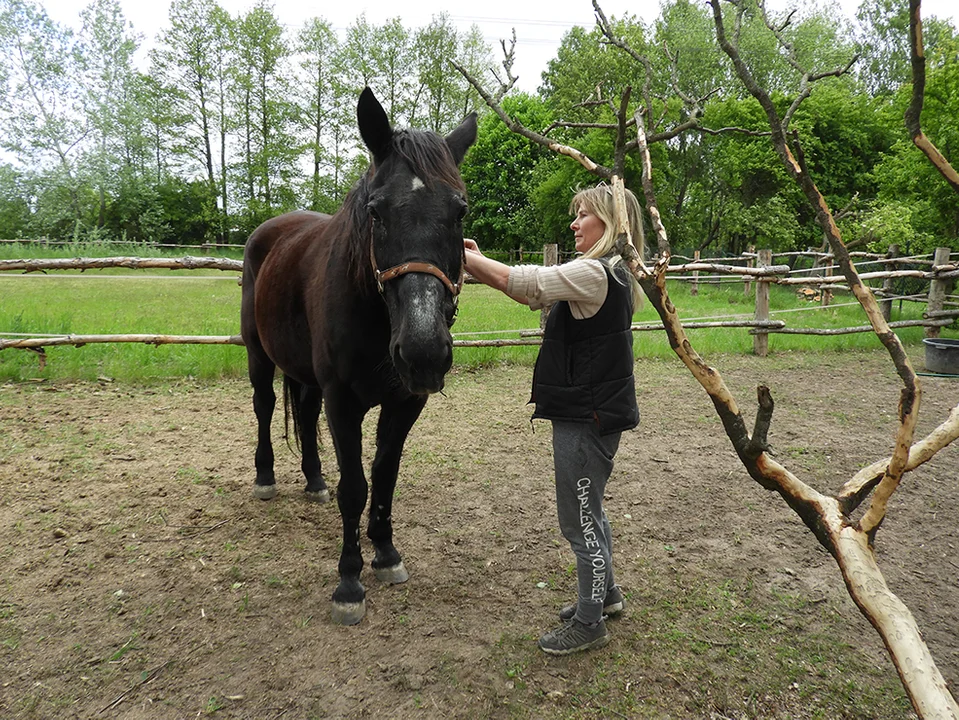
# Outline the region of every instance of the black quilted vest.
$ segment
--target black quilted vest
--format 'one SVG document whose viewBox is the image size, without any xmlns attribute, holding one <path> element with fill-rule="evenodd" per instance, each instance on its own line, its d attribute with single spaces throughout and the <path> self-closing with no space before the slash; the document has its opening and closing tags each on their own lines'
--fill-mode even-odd
<svg viewBox="0 0 959 720">
<path fill-rule="evenodd" d="M 597 423 L 602 435 L 632 429 L 638 425 L 639 417 L 633 373 L 632 333 L 630 329 L 632 314 L 631 286 L 627 281 L 627 269 L 620 265 L 613 269 L 604 262 L 608 283 L 607 297 L 599 312 L 590 318 L 580 320 L 574 319 L 567 301 L 556 302 L 550 313 L 545 329 L 543 343 L 534 368 L 531 403 L 536 403 L 533 418 Z"/>
</svg>

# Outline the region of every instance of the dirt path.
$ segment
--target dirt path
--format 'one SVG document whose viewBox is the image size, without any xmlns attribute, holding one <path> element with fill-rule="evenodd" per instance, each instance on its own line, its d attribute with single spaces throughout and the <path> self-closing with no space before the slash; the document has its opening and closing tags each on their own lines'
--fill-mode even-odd
<svg viewBox="0 0 959 720">
<path fill-rule="evenodd" d="M 472 718 L 611 717 L 696 718 L 912 717 L 879 639 L 850 602 L 833 561 L 778 497 L 761 490 L 739 466 L 706 395 L 676 361 L 639 364 L 641 427 L 624 438 L 607 501 L 616 540 L 615 563 L 630 604 L 606 651 L 551 661 L 535 650 L 535 640 L 573 593 L 572 557 L 555 527 L 547 425 L 529 423 L 527 367 L 453 373 L 445 395 L 432 398 L 407 447 L 394 514 L 397 543 L 412 578 L 404 586 L 381 586 L 364 570 L 369 615 L 357 628 L 334 627 L 328 619 L 340 534 L 336 505 L 315 506 L 302 500 L 297 458 L 278 443 L 279 498 L 266 504 L 251 497 L 254 424 L 246 382 L 131 387 L 120 384 L 9 384 L 0 386 L 0 568 L 0 718 Z M 881 352 L 818 357 L 713 358 L 751 423 L 757 381 L 771 386 L 777 405 L 770 439 L 778 460 L 816 487 L 833 492 L 861 466 L 889 454 L 899 385 Z M 941 670 L 955 690 L 959 683 L 959 449 L 951 448 L 906 479 L 879 534 L 878 557 L 889 583 L 914 612 Z M 920 433 L 929 432 L 959 401 L 959 380 L 925 378 Z M 335 484 L 333 450 L 325 437 L 324 464 Z"/>
</svg>

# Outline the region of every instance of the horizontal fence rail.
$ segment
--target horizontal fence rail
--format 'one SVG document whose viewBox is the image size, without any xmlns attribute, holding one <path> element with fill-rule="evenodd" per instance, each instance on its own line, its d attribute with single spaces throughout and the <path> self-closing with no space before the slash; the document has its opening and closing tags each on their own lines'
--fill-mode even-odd
<svg viewBox="0 0 959 720">
<path fill-rule="evenodd" d="M 832 275 L 837 268 L 830 253 L 808 251 L 773 254 L 765 251 L 743 253 L 740 257 L 707 259 L 672 256 L 689 262 L 667 267 L 667 274 L 673 280 L 692 284 L 691 293 L 696 295 L 698 284 L 744 283 L 744 292 L 749 293 L 755 282 L 756 302 L 754 317 L 706 318 L 683 322 L 683 328 L 746 328 L 758 339 L 753 351 L 765 355 L 764 343 L 769 334 L 839 335 L 873 331 L 870 325 L 841 328 L 813 328 L 787 327 L 784 321 L 771 319 L 768 304 L 768 287 L 772 284 L 816 290 L 823 305 L 830 303 L 832 291 L 849 290 L 842 275 Z M 954 260 L 949 248 L 939 248 L 933 256 L 892 257 L 867 253 L 850 253 L 859 260 L 857 268 L 872 264 L 893 268 L 859 274 L 863 282 L 882 281 L 882 287 L 871 287 L 887 317 L 892 300 L 907 300 L 929 303 L 921 320 L 889 322 L 891 328 L 924 326 L 927 337 L 938 337 L 939 329 L 952 324 L 959 315 L 959 297 L 947 294 L 946 289 L 959 274 L 959 256 Z M 0 271 L 19 272 L 23 275 L 65 270 L 125 269 L 210 270 L 242 272 L 243 261 L 228 258 L 185 256 L 181 258 L 151 258 L 129 257 L 0 260 Z M 138 343 L 158 346 L 178 344 L 244 345 L 240 335 L 212 336 L 153 334 L 109 334 L 99 335 L 69 334 L 31 335 L 0 332 L 0 349 L 15 348 L 37 352 L 43 361 L 45 347 L 107 343 Z M 539 329 L 498 331 L 497 335 L 514 334 L 518 336 L 483 339 L 467 339 L 468 332 L 453 338 L 454 347 L 500 347 L 540 345 L 543 325 Z M 897 293 L 892 284 L 906 280 L 929 283 L 929 293 Z M 635 333 L 663 330 L 662 323 L 634 323 L 631 328 Z M 796 263 L 800 259 L 813 260 L 814 267 L 797 268 L 789 264 L 773 264 L 773 258 L 784 258 Z M 523 256 L 559 257 L 556 248 L 547 248 L 541 253 L 524 251 Z M 107 275 L 102 278 L 118 279 L 131 277 L 127 275 Z M 897 270 L 897 264 L 914 266 Z M 213 249 L 217 245 L 198 246 Z"/>
<path fill-rule="evenodd" d="M 46 347 L 71 345 L 79 348 L 88 344 L 117 343 L 138 343 L 157 346 L 171 344 L 232 345 L 245 345 L 240 335 L 222 336 L 199 336 L 189 335 L 185 336 L 158 334 L 124 334 L 98 335 L 66 334 L 64 335 L 47 335 L 40 337 L 26 337 L 19 339 L 0 340 L 0 350 L 7 348 L 16 348 L 34 350 L 40 350 Z"/>
<path fill-rule="evenodd" d="M 53 270 L 79 270 L 117 268 L 136 269 L 182 269 L 186 270 L 209 269 L 243 272 L 243 261 L 226 258 L 185 256 L 181 258 L 151 258 L 129 257 L 31 259 L 0 260 L 0 271 L 21 271 L 25 273 L 42 272 Z"/>
</svg>

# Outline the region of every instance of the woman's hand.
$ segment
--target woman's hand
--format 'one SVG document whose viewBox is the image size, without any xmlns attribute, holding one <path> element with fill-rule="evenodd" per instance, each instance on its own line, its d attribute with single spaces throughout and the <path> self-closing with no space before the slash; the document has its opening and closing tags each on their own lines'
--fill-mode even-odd
<svg viewBox="0 0 959 720">
<path fill-rule="evenodd" d="M 507 265 L 485 256 L 480 250 L 476 241 L 470 238 L 463 238 L 465 266 L 470 275 L 478 281 L 505 293 L 518 302 L 528 304 L 528 299 L 509 295 L 507 289 L 509 281 L 510 269 Z"/>
<path fill-rule="evenodd" d="M 479 258 L 484 257 L 477 244 L 476 241 L 470 238 L 463 238 L 464 248 L 464 263 L 468 268 L 470 257 Z"/>
</svg>

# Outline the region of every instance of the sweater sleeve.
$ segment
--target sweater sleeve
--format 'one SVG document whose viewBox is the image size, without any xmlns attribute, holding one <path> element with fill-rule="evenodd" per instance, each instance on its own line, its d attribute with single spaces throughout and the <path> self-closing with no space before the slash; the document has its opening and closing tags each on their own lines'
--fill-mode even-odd
<svg viewBox="0 0 959 720">
<path fill-rule="evenodd" d="M 562 265 L 550 266 L 523 265 L 511 267 L 507 288 L 507 294 L 526 298 L 531 309 L 537 310 L 559 301 L 569 301 L 571 313 L 575 319 L 586 319 L 596 314 L 605 302 L 608 286 L 608 278 L 601 262 L 597 260 L 577 259 Z"/>
</svg>

